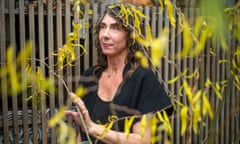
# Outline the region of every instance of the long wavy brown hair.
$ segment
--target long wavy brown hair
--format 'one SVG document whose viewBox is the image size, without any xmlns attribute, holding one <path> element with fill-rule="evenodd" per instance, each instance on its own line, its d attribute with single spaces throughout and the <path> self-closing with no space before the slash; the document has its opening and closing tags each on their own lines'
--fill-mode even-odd
<svg viewBox="0 0 240 144">
<path fill-rule="evenodd" d="M 135 52 L 138 51 L 143 51 L 144 49 L 143 45 L 139 44 L 131 35 L 134 33 L 132 32 L 143 34 L 143 26 L 140 26 L 140 30 L 135 28 L 134 19 L 136 19 L 136 15 L 130 14 L 132 13 L 127 14 L 123 14 L 122 11 L 122 10 L 127 8 L 129 10 L 133 12 L 135 7 L 133 5 L 127 4 L 114 4 L 112 5 L 107 5 L 104 13 L 98 20 L 95 27 L 95 33 L 94 31 L 95 41 L 95 46 L 97 50 L 97 65 L 96 70 L 100 68 L 104 68 L 103 69 L 107 68 L 107 59 L 106 55 L 104 55 L 101 48 L 100 43 L 99 37 L 100 25 L 102 21 L 104 16 L 107 14 L 116 20 L 119 25 L 125 30 L 129 33 L 128 34 L 127 39 L 128 39 L 127 43 L 128 53 L 127 57 L 126 62 L 131 64 L 131 70 L 128 72 L 133 72 L 140 63 L 138 59 L 135 56 Z"/>
</svg>

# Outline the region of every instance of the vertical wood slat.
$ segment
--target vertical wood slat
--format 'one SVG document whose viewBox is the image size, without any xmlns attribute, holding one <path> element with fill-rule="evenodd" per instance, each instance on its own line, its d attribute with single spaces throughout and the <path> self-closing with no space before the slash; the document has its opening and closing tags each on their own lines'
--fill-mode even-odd
<svg viewBox="0 0 240 144">
<path fill-rule="evenodd" d="M 65 25 L 64 28 L 65 40 L 64 44 L 65 42 L 66 44 L 68 35 L 71 31 L 71 19 L 70 2 L 69 0 L 65 0 L 65 8 L 64 6 L 65 11 L 64 16 L 65 14 L 64 19 L 65 23 L 63 24 Z M 74 67 L 72 68 L 73 67 L 67 69 L 68 76 L 67 77 L 67 84 L 71 92 L 72 91 L 73 91 L 72 83 L 73 81 L 73 77 L 77 74 L 75 73 L 74 73 L 75 75 L 72 76 L 72 73 L 74 69 Z M 71 125 L 72 125 L 72 119 L 71 117 L 67 117 L 68 121 L 68 124 Z M 79 65 L 81 64 L 77 65 L 77 67 L 81 66 Z M 79 61 L 78 59 L 79 59 L 78 57 L 77 60 L 75 61 Z M 71 106 L 68 108 L 71 109 Z M 68 97 L 68 96 L 69 95 L 65 96 Z"/>
<path fill-rule="evenodd" d="M 19 32 L 20 30 L 18 37 L 19 35 L 20 41 L 20 48 L 22 51 L 25 47 L 26 36 L 26 32 L 25 25 L 26 25 L 25 20 L 25 12 L 24 1 L 19 1 Z M 19 138 L 24 140 L 22 141 L 25 143 L 27 143 L 29 138 L 28 131 L 29 126 L 28 125 L 28 114 L 27 112 L 28 108 L 27 104 L 25 100 L 27 97 L 27 92 L 28 91 L 24 90 L 27 86 L 25 83 L 22 87 L 23 88 L 22 97 L 22 105 L 23 123 L 23 138 Z M 25 64 L 26 60 L 22 60 L 24 61 L 21 67 L 22 77 L 26 76 L 25 75 L 25 67 L 24 62 Z"/>
<path fill-rule="evenodd" d="M 1 64 L 0 66 L 4 64 L 3 63 L 5 60 L 5 51 L 4 53 L 6 46 L 6 34 L 5 30 L 1 30 L 0 33 L 0 37 L 1 37 L 0 39 L 1 53 L 0 57 L 1 59 L 0 63 L 1 61 L 0 65 Z M 0 1 L 0 27 L 4 29 L 5 29 L 5 1 Z"/>
<path fill-rule="evenodd" d="M 231 93 L 233 106 L 232 105 L 233 110 L 231 111 L 233 111 L 231 123 L 231 130 L 234 130 L 230 132 L 232 133 L 230 134 L 234 134 L 231 139 L 237 139 L 238 136 L 239 138 L 240 130 L 240 123 L 239 125 L 240 117 L 239 111 L 240 109 L 240 99 L 239 94 L 240 96 L 240 91 L 235 87 L 233 87 Z M 240 43 L 240 41 L 238 41 L 235 39 L 233 39 L 232 43 L 232 47 L 234 47 L 236 51 L 237 48 L 237 44 L 238 46 Z M 238 15 L 240 14 L 238 10 Z"/>
<path fill-rule="evenodd" d="M 76 49 L 75 47 L 75 53 L 77 54 L 76 56 L 77 58 L 74 64 L 75 66 L 71 69 L 74 73 L 76 77 L 80 77 L 80 72 L 82 67 L 81 67 L 83 64 L 82 59 L 84 58 L 80 57 L 82 51 L 81 48 L 77 47 Z M 73 13 L 73 24 L 80 23 L 78 24 L 82 24 L 81 22 L 82 21 L 78 19 L 79 15 L 75 10 Z M 82 36 L 83 38 L 82 33 L 82 29 L 81 29 L 78 31 L 79 39 L 74 42 L 79 43 L 83 44 L 81 42 L 81 40 Z M 77 138 L 76 139 L 78 140 L 80 136 L 80 129 L 78 126 L 76 129 Z M 75 80 L 76 88 L 78 87 L 78 80 L 77 82 L 75 78 Z M 73 123 L 72 122 L 72 118 L 69 118 L 69 122 Z M 70 75 L 69 81 L 71 79 L 73 80 Z M 69 25 L 69 28 L 73 27 L 71 26 L 73 25 Z M 82 6 L 80 3 L 80 10 Z M 75 91 L 77 90 L 75 89 L 74 89 L 72 90 Z M 71 81 L 68 82 L 71 83 Z M 83 29 L 83 24 L 82 26 Z"/>
<path fill-rule="evenodd" d="M 236 116 L 235 114 L 237 114 L 236 109 L 237 109 L 239 104 L 236 103 L 239 102 L 240 104 L 240 101 L 237 101 L 236 95 L 237 97 L 238 95 L 237 96 L 237 91 L 238 91 L 236 87 L 232 87 L 230 93 L 230 107 L 229 105 L 231 113 L 229 123 L 229 132 L 230 138 L 229 143 L 232 140 L 237 138 L 237 133 L 236 129 L 237 125 L 234 120 L 235 120 Z M 237 48 L 236 43 L 237 41 L 234 37 L 233 40 L 231 42 L 231 47 L 235 48 L 234 49 L 235 52 L 236 50 L 236 46 Z M 234 57 L 233 53 L 232 55 L 231 53 L 231 59 L 235 58 Z"/>
<path fill-rule="evenodd" d="M 160 8 L 159 10 L 161 11 L 159 12 L 161 15 L 161 20 L 159 20 L 160 26 L 159 24 L 160 29 L 159 27 L 158 33 L 159 35 L 162 34 L 163 30 L 166 29 L 167 29 L 169 33 L 167 39 L 169 40 L 167 44 L 164 56 L 161 63 L 161 69 L 162 78 L 166 84 L 168 92 L 169 91 L 171 91 L 172 87 L 169 87 L 167 84 L 167 82 L 170 78 L 171 80 L 171 73 L 172 75 L 173 71 L 169 71 L 169 70 L 171 67 L 171 65 L 169 65 L 169 59 L 171 62 L 171 54 L 170 56 L 172 49 L 172 44 L 171 46 L 170 41 L 172 41 L 174 37 L 172 35 L 173 31 L 172 30 L 172 25 L 171 27 L 170 22 L 167 18 L 166 20 L 165 18 L 168 14 L 169 13 L 167 9 L 164 9 L 163 12 Z M 166 134 L 163 138 L 163 143 L 167 138 Z M 162 11 L 162 13 L 160 12 Z"/>
<path fill-rule="evenodd" d="M 12 59 L 16 59 L 16 39 L 15 30 L 16 32 L 15 25 L 16 20 L 15 17 L 15 4 L 14 0 L 9 0 L 9 12 L 10 28 L 10 42 L 13 49 L 14 54 Z M 17 104 L 18 98 L 14 91 L 12 89 L 13 94 L 12 97 L 12 103 L 13 119 L 13 131 L 14 143 L 18 143 L 19 141 L 19 129 L 18 124 L 19 126 L 18 119 L 18 102 Z"/>
<path fill-rule="evenodd" d="M 2 84 L 1 91 L 2 91 L 1 96 L 2 104 L 1 102 L 2 116 L 2 122 L 1 129 L 3 133 L 3 142 L 7 144 L 9 143 L 9 139 L 8 138 L 9 134 L 8 119 L 8 100 L 7 89 L 8 89 L 6 85 L 5 86 L 5 81 L 7 81 L 7 78 L 5 77 L 3 77 L 1 81 L 1 86 Z M 0 33 L 0 52 L 1 50 L 0 57 L 0 68 L 2 68 L 6 66 L 6 34 L 5 30 L 1 30 Z M 0 2 L 0 27 L 5 29 L 5 25 L 7 25 L 5 22 L 5 2 L 6 1 L 2 0 Z"/>
<path fill-rule="evenodd" d="M 93 13 L 92 28 L 92 32 L 91 30 L 92 34 L 92 46 L 93 54 L 92 52 L 93 56 L 93 64 L 94 66 L 97 62 L 97 50 L 94 43 L 95 43 L 94 34 L 94 29 L 97 22 L 97 18 L 99 17 L 98 14 L 98 4 L 97 3 L 93 3 Z"/>
<path fill-rule="evenodd" d="M 174 125 L 175 133 L 173 143 L 177 144 L 181 144 L 180 137 L 179 133 L 181 129 L 180 126 L 180 121 L 179 119 L 175 119 L 174 121 Z M 183 43 L 182 45 L 182 43 L 181 38 L 182 40 L 182 35 L 180 35 L 181 29 L 180 30 L 180 25 L 176 25 L 176 33 L 179 34 L 177 38 L 176 36 L 176 47 L 175 52 L 177 52 L 177 53 L 181 51 Z M 176 98 L 180 100 L 180 95 L 178 91 L 181 85 L 180 81 L 176 81 L 178 82 L 174 85 L 174 94 L 176 94 Z M 181 60 L 180 59 L 176 59 L 176 67 L 180 69 L 182 66 Z M 177 18 L 177 22 L 178 22 L 180 18 L 179 19 L 179 15 Z M 178 109 L 181 107 L 177 105 L 177 109 Z M 177 70 L 176 74 L 178 72 Z"/>
<path fill-rule="evenodd" d="M 229 139 L 231 136 L 229 135 L 230 131 L 230 127 L 229 127 L 231 119 L 231 105 L 232 105 L 230 100 L 231 94 L 231 88 L 229 88 L 229 92 L 228 93 L 225 97 L 226 97 L 225 106 L 225 110 L 223 111 L 224 119 L 224 126 L 225 124 L 224 131 L 224 143 L 230 143 L 229 140 Z M 227 79 L 228 79 L 230 72 L 227 72 L 226 69 L 230 70 L 230 65 L 228 64 L 224 64 L 226 65 L 225 67 L 226 75 L 224 79 L 222 80 Z M 226 55 L 226 59 L 230 59 L 231 57 L 231 53 L 227 53 Z M 229 37 L 227 37 L 226 40 L 228 41 L 230 41 Z M 236 48 L 231 49 L 233 50 Z M 231 44 L 229 42 L 227 43 Z"/>
<path fill-rule="evenodd" d="M 82 59 L 84 58 L 80 57 L 82 51 L 81 50 L 79 47 L 75 47 L 75 51 L 77 58 L 77 59 L 74 64 L 75 65 L 72 69 L 73 72 L 74 70 L 75 75 L 80 76 L 81 67 L 83 64 Z M 81 22 L 82 21 L 78 19 L 79 15 L 75 10 L 73 13 L 73 19 L 72 23 L 75 24 L 77 23 L 82 24 Z M 83 37 L 82 34 L 82 30 L 81 28 L 78 32 L 79 37 Z M 79 38 L 79 39 L 75 41 L 75 43 L 79 43 L 81 42 L 81 38 Z M 73 25 L 69 25 L 69 28 L 73 27 L 71 26 Z M 78 86 L 77 80 L 76 82 L 76 86 Z M 74 89 L 73 91 L 75 91 Z M 80 6 L 81 8 L 81 5 Z"/>
<path fill-rule="evenodd" d="M 239 113 L 240 105 L 240 99 L 239 94 L 240 96 L 240 91 L 236 89 L 235 90 L 233 93 L 233 97 L 236 97 L 236 110 L 234 114 L 234 123 L 233 127 L 235 127 L 235 129 L 236 129 L 234 133 L 236 134 L 236 138 L 235 136 L 236 139 L 234 139 L 235 141 L 238 137 L 238 141 L 239 141 L 240 133 L 240 122 L 239 124 L 240 118 L 240 111 Z M 238 44 L 240 44 L 240 41 L 238 41 Z"/>
<path fill-rule="evenodd" d="M 236 97 L 236 109 L 238 109 L 238 111 L 236 111 L 234 115 L 235 115 L 235 120 L 236 126 L 235 124 L 236 128 L 236 130 L 235 134 L 236 132 L 236 137 L 239 138 L 240 136 L 240 122 L 239 124 L 240 118 L 240 95 L 239 97 L 240 93 L 240 90 L 236 90 L 238 89 L 234 90 L 236 91 L 235 95 L 232 96 Z M 236 41 L 236 44 L 239 45 L 240 45 L 240 40 Z M 240 15 L 240 10 L 239 11 L 238 9 L 237 14 Z M 238 140 L 239 142 L 239 139 Z"/>
<path fill-rule="evenodd" d="M 159 36 L 160 32 L 161 30 L 162 32 L 163 26 L 163 13 L 161 13 L 162 8 L 159 7 L 158 9 L 157 20 L 157 33 L 158 31 L 157 36 Z M 160 68 L 159 71 L 160 75 L 161 73 L 161 77 L 163 80 L 162 76 L 163 78 L 163 71 L 161 70 L 164 70 Z M 163 67 L 163 58 L 161 61 L 162 67 Z"/>
<path fill-rule="evenodd" d="M 157 36 L 157 24 L 156 26 L 157 18 L 157 14 L 158 16 L 157 12 L 157 8 L 155 7 L 153 7 L 149 10 L 151 10 L 151 22 L 152 34 L 155 39 Z"/>
<path fill-rule="evenodd" d="M 31 40 L 33 45 L 32 46 L 32 54 L 31 66 L 33 71 L 36 71 L 36 63 L 35 59 L 37 58 L 36 55 L 36 48 L 35 43 L 36 45 L 35 28 L 35 11 L 34 6 L 35 5 L 31 4 L 29 6 L 29 32 L 30 40 Z M 38 106 L 37 99 L 35 96 L 33 97 L 32 102 L 32 122 L 33 120 L 32 127 L 32 131 L 33 143 L 36 144 L 38 143 L 38 125 L 37 110 Z M 33 83 L 33 85 L 32 90 L 33 96 L 36 91 L 36 88 Z"/>
<path fill-rule="evenodd" d="M 188 63 L 187 65 L 189 57 L 188 56 L 182 59 L 184 60 L 181 60 L 181 65 L 180 70 L 183 71 L 188 67 Z M 185 136 L 180 138 L 181 142 L 180 140 L 180 143 L 187 143 L 188 137 L 187 136 L 189 135 L 185 135 Z M 186 93 L 182 94 L 185 95 L 185 96 L 181 98 L 180 96 L 181 101 L 183 101 L 183 103 L 187 104 L 187 100 Z M 183 10 L 186 17 L 188 18 L 188 13 L 189 15 L 188 10 L 187 8 L 186 8 Z M 181 51 L 182 51 L 183 48 L 181 48 L 180 52 Z M 182 47 L 184 47 L 184 43 L 183 41 L 183 46 Z M 184 40 L 184 37 L 183 38 Z M 180 122 L 180 119 L 179 120 Z"/>
<path fill-rule="evenodd" d="M 44 38 L 45 34 L 44 25 L 44 17 L 43 4 L 41 0 L 38 0 L 38 32 L 39 36 L 38 40 L 39 44 L 38 43 L 39 56 L 41 63 L 40 61 L 40 66 L 42 70 L 43 75 L 46 76 L 45 70 L 45 47 L 44 42 L 45 44 Z M 47 143 L 47 125 L 46 108 L 46 95 L 44 94 L 42 94 L 40 95 L 41 99 L 40 105 L 41 109 L 41 123 L 42 139 L 42 143 L 45 144 Z"/>
<path fill-rule="evenodd" d="M 176 76 L 175 65 L 172 63 L 170 62 L 174 62 L 175 64 L 175 58 L 174 53 L 176 53 L 175 48 L 176 50 L 177 36 L 175 32 L 176 31 L 176 27 L 171 26 L 169 30 L 169 33 L 171 36 L 169 40 L 170 50 L 169 56 L 165 56 L 169 58 L 168 65 L 170 65 L 169 68 L 169 72 L 170 74 L 168 79 L 170 79 L 174 78 L 175 74 Z M 172 93 L 174 90 L 174 86 L 176 85 L 170 85 L 169 88 Z M 172 118 L 172 122 L 171 126 L 173 127 L 174 126 L 174 122 L 175 122 Z M 176 13 L 176 11 L 173 11 L 174 15 L 177 16 Z M 171 143 L 174 143 L 172 140 Z"/>
<path fill-rule="evenodd" d="M 144 26 L 145 30 L 148 28 L 146 27 L 150 25 L 147 25 L 151 23 L 149 23 L 150 21 L 150 8 L 148 7 L 144 7 L 143 11 L 144 10 L 143 12 L 146 17 L 144 21 Z M 146 32 L 145 31 L 145 33 L 146 33 Z"/>
<path fill-rule="evenodd" d="M 56 18 L 56 26 L 54 26 L 58 28 L 56 30 L 57 36 L 56 43 L 56 47 L 58 50 L 61 46 L 62 48 L 62 33 L 63 35 L 62 30 L 62 4 L 61 0 L 57 0 Z M 63 102 L 64 90 L 62 83 L 62 80 L 60 79 L 56 80 L 58 81 L 58 107 L 59 107 L 63 106 Z M 63 71 L 58 66 L 59 71 L 59 75 L 62 77 L 64 77 Z"/>
<path fill-rule="evenodd" d="M 221 64 L 220 76 L 221 74 L 219 81 L 221 81 L 227 79 L 227 72 L 225 71 L 227 67 L 226 64 Z M 226 101 L 224 102 L 223 106 L 220 116 L 221 117 L 219 122 L 219 126 L 221 126 L 225 121 L 225 117 L 227 114 L 225 116 L 224 112 L 225 114 L 226 105 Z M 221 132 L 219 136 L 220 136 L 219 139 L 220 140 L 222 144 L 225 144 L 224 139 L 225 141 L 225 130 L 226 132 L 225 126 L 222 131 L 219 132 Z M 221 60 L 223 59 L 227 59 L 226 55 L 224 54 L 222 54 Z M 227 96 L 222 96 L 225 97 L 226 97 L 225 100 L 228 100 L 227 99 L 227 97 Z M 220 40 L 219 41 L 220 43 Z"/>
<path fill-rule="evenodd" d="M 167 81 L 169 80 L 169 67 L 168 62 L 170 50 L 170 46 L 168 43 L 167 48 L 165 52 L 165 57 L 163 59 L 163 63 L 162 63 L 164 67 L 163 71 L 162 69 L 164 80 Z M 161 31 L 166 28 L 166 29 L 170 30 L 169 20 L 167 19 L 163 19 L 163 26 L 161 30 L 160 29 L 159 33 L 163 32 Z M 167 17 L 168 10 L 167 12 L 166 8 L 163 13 L 163 18 L 166 17 Z M 169 35 L 168 38 L 169 40 Z"/>
<path fill-rule="evenodd" d="M 69 0 L 65 0 L 65 42 L 67 39 L 67 34 L 70 33 L 71 29 L 71 25 L 72 27 L 71 22 L 71 14 L 70 5 L 70 1 Z"/>
<path fill-rule="evenodd" d="M 67 41 L 67 37 L 70 32 L 72 24 L 71 26 L 71 17 L 70 4 L 69 0 L 66 0 L 65 3 L 65 15 L 64 13 L 65 17 L 64 15 L 65 20 L 64 18 L 65 24 L 64 22 L 65 28 L 64 26 L 65 30 L 65 44 Z M 74 67 L 67 67 L 67 85 L 70 91 L 73 91 L 73 82 L 74 84 L 73 79 L 75 78 L 72 78 L 76 75 L 72 75 L 76 73 L 73 73 L 74 69 Z M 76 56 L 77 60 L 75 61 L 79 61 L 78 60 L 80 57 L 79 58 L 77 53 Z M 74 66 L 78 67 L 81 65 L 76 65 Z"/>
<path fill-rule="evenodd" d="M 205 75 L 200 77 L 204 77 L 199 79 L 201 80 L 200 83 L 199 87 L 200 89 L 204 88 L 204 81 L 208 80 L 207 79 L 207 78 L 211 78 L 211 66 L 212 64 L 210 60 L 211 59 L 211 55 L 207 54 L 204 54 L 207 53 L 208 53 L 209 49 L 210 51 L 211 45 L 210 41 L 207 41 L 206 44 L 206 48 L 205 53 L 202 55 L 204 55 L 202 59 L 203 65 L 206 66 L 202 69 L 205 73 Z M 209 127 L 209 118 L 206 118 L 206 126 L 204 127 L 202 127 L 203 133 L 205 133 L 206 134 Z M 204 138 L 203 136 L 205 135 L 199 135 L 201 136 L 197 136 L 195 137 L 199 137 L 200 140 Z M 206 97 L 210 100 L 208 101 L 211 102 L 211 98 L 213 98 L 209 95 Z"/>
<path fill-rule="evenodd" d="M 54 52 L 54 42 L 53 33 L 54 35 L 53 26 L 53 13 L 52 6 L 53 0 L 49 0 L 47 6 L 47 24 L 48 30 L 47 34 L 48 38 L 48 55 L 49 59 L 48 64 L 49 62 L 49 67 L 50 71 L 53 70 L 54 70 L 54 58 L 52 56 L 52 52 Z M 55 90 L 54 92 L 50 92 L 50 117 L 54 116 L 55 112 Z M 56 142 L 56 128 L 51 128 L 51 142 L 49 143 L 55 144 Z M 54 79 L 54 74 L 50 72 L 49 77 L 50 75 L 50 78 Z"/>
<path fill-rule="evenodd" d="M 221 70 L 219 65 L 217 64 L 220 59 L 218 56 L 216 59 L 216 71 L 220 72 Z M 220 102 L 218 101 L 220 101 L 216 96 L 215 98 L 215 111 L 217 109 L 218 105 Z M 220 73 L 216 73 L 215 76 L 215 81 L 219 81 L 220 79 Z M 218 43 L 216 43 L 216 49 L 219 49 L 220 47 Z M 216 139 L 215 143 L 220 143 L 219 140 L 220 139 Z M 219 118 L 216 122 L 216 124 L 217 126 L 219 122 Z M 220 52 L 218 52 L 218 55 L 220 55 Z"/>
<path fill-rule="evenodd" d="M 210 55 L 210 65 L 208 65 L 210 68 L 210 76 L 207 78 L 211 79 L 211 81 L 215 82 L 217 81 L 217 77 L 215 72 L 218 70 L 217 61 L 218 61 L 216 56 L 214 55 Z M 204 138 L 206 135 L 206 133 L 209 127 L 210 129 L 211 125 L 211 123 L 208 118 L 208 123 L 206 123 L 206 128 L 201 128 L 200 134 L 202 134 L 199 137 L 200 140 Z M 212 95 L 214 94 L 211 91 L 209 94 L 209 98 L 208 96 L 210 103 L 211 101 L 213 111 L 215 112 L 217 105 L 218 104 L 214 102 L 216 102 L 216 97 Z M 208 45 L 208 50 L 210 50 L 212 42 L 211 44 L 210 41 L 207 41 Z M 213 51 L 215 51 L 214 49 Z"/>
<path fill-rule="evenodd" d="M 230 141 L 232 136 L 233 136 L 235 135 L 231 133 L 231 131 L 233 129 L 230 129 L 231 125 L 231 120 L 233 116 L 233 114 L 232 116 L 233 112 L 232 109 L 234 105 L 233 103 L 235 102 L 231 101 L 231 91 L 233 86 L 234 88 L 234 84 L 232 82 L 232 87 L 229 88 L 229 92 L 227 93 L 226 100 L 226 110 L 224 111 L 225 119 L 225 135 L 226 139 L 225 137 L 225 143 L 231 143 L 231 141 Z M 231 71 L 226 71 L 227 68 L 228 70 L 232 69 L 232 66 L 230 64 L 226 64 L 226 70 L 225 68 L 226 74 L 225 79 L 227 79 L 231 76 L 233 75 L 229 72 Z M 233 59 L 235 54 L 230 52 L 228 53 L 226 53 L 226 58 L 230 60 Z M 226 40 L 230 47 L 233 46 L 230 44 L 232 44 L 231 42 L 232 38 L 228 37 L 226 37 Z M 235 52 L 236 51 L 236 47 L 232 47 L 232 49 L 231 50 Z"/>
<path fill-rule="evenodd" d="M 86 49 L 87 52 L 84 54 L 84 69 L 88 68 L 90 65 L 90 59 L 92 56 L 90 54 L 89 39 L 89 30 L 88 28 L 84 28 L 84 33 L 85 37 L 84 35 L 85 40 L 84 41 L 84 45 Z M 89 8 L 89 4 L 86 4 L 85 8 L 85 12 L 83 13 L 85 13 L 83 23 L 83 26 L 85 22 L 89 22 L 89 17 L 88 12 Z"/>
<path fill-rule="evenodd" d="M 195 57 L 191 56 L 193 55 L 191 53 L 187 63 L 187 68 L 188 66 L 189 72 L 187 73 L 192 74 L 197 67 L 198 66 L 194 65 L 194 61 Z M 187 8 L 187 12 L 188 14 L 187 13 L 188 17 L 187 15 L 189 22 L 189 24 L 192 28 L 194 24 L 194 10 L 190 7 L 191 8 Z M 189 141 L 194 143 L 195 142 L 196 144 L 197 136 L 194 136 L 194 134 L 192 130 L 191 130 L 187 132 L 191 133 L 188 135 L 190 135 L 189 137 Z M 192 88 L 193 87 L 195 86 L 199 88 L 198 83 L 196 79 L 192 80 L 190 80 L 189 82 L 189 86 L 190 84 Z"/>
<path fill-rule="evenodd" d="M 231 99 L 230 97 L 230 110 L 231 114 L 230 118 L 231 118 L 229 121 L 229 126 L 230 124 L 229 129 L 230 130 L 229 133 L 231 134 L 229 142 L 229 144 L 231 139 L 236 139 L 237 137 L 237 130 L 236 132 L 237 127 L 237 123 L 235 123 L 236 113 L 236 109 L 238 108 L 238 104 L 237 103 L 239 102 L 240 104 L 240 100 L 238 101 L 237 101 L 237 97 L 239 97 L 239 95 L 237 93 L 236 87 L 232 87 L 230 95 Z M 237 41 L 234 37 L 233 40 L 231 42 L 231 47 L 235 49 L 233 50 L 236 51 L 236 47 Z M 231 56 L 231 59 L 235 58 L 234 57 L 233 53 Z"/>
<path fill-rule="evenodd" d="M 229 108 L 230 118 L 228 126 L 229 124 L 229 134 L 231 134 L 230 136 L 230 140 L 232 139 L 236 139 L 236 134 L 235 130 L 236 130 L 234 126 L 235 122 L 234 123 L 235 113 L 235 108 L 237 108 L 236 101 L 236 97 L 234 91 L 235 91 L 235 87 L 232 87 L 230 93 L 230 103 Z M 236 49 L 236 40 L 234 37 L 231 41 L 230 45 L 231 43 L 231 46 L 229 47 L 233 48 L 234 52 Z M 234 57 L 233 53 L 232 55 L 231 53 L 231 59 L 235 58 Z M 230 143 L 230 142 L 231 141 L 227 142 Z"/>
<path fill-rule="evenodd" d="M 224 73 L 224 68 L 226 68 L 222 65 L 219 65 L 218 68 L 219 74 L 218 72 L 216 81 L 221 81 L 224 76 L 223 76 L 225 72 Z M 222 131 L 221 133 L 218 133 L 218 138 L 217 136 L 215 140 L 214 138 L 214 143 L 215 141 L 216 139 L 216 142 L 220 144 L 224 144 L 224 138 L 223 140 L 224 136 Z M 217 122 L 217 126 L 220 126 L 221 124 L 224 120 L 224 118 L 222 114 L 222 110 L 219 114 Z M 223 59 L 224 59 L 224 57 L 221 52 L 220 50 L 219 55 L 217 62 L 218 62 Z M 217 103 L 217 107 L 218 109 L 221 104 L 223 102 L 217 98 L 216 99 Z M 219 43 L 219 41 L 221 40 L 217 39 L 217 48 L 220 49 L 221 47 Z M 221 109 L 224 110 L 224 106 L 223 105 Z M 216 132 L 218 132 L 218 129 L 216 129 Z M 216 96 L 215 94 L 212 95 Z"/>
</svg>

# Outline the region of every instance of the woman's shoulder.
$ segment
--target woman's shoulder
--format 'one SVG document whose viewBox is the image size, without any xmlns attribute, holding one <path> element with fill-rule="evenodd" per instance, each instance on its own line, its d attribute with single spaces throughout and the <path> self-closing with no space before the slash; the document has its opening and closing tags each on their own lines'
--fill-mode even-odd
<svg viewBox="0 0 240 144">
<path fill-rule="evenodd" d="M 93 65 L 95 66 L 92 66 L 86 69 L 82 74 L 84 76 L 91 76 L 96 74 L 101 71 L 101 68 L 97 65 Z"/>
<path fill-rule="evenodd" d="M 81 74 L 81 76 L 79 82 L 81 84 L 86 88 L 92 89 L 91 90 L 91 91 L 96 89 L 95 87 L 97 80 L 95 72 L 95 67 L 97 66 L 92 66 L 88 68 Z"/>
<path fill-rule="evenodd" d="M 140 66 L 138 66 L 135 72 L 136 75 L 141 76 L 145 76 L 143 77 L 148 76 L 146 77 L 150 76 L 154 76 L 155 78 L 155 76 L 152 70 L 151 69 Z"/>
<path fill-rule="evenodd" d="M 85 70 L 84 71 L 82 74 L 84 76 L 86 76 L 93 75 L 94 69 L 95 66 L 92 66 L 90 67 Z"/>
</svg>

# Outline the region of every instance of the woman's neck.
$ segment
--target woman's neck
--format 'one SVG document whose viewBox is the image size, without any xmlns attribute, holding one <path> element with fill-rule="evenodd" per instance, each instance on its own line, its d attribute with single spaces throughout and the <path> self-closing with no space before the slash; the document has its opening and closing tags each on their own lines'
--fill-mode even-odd
<svg viewBox="0 0 240 144">
<path fill-rule="evenodd" d="M 124 59 L 119 59 L 115 58 L 115 59 L 108 58 L 108 65 L 106 71 L 108 77 L 111 77 L 123 72 L 124 66 L 125 68 L 126 60 Z"/>
</svg>

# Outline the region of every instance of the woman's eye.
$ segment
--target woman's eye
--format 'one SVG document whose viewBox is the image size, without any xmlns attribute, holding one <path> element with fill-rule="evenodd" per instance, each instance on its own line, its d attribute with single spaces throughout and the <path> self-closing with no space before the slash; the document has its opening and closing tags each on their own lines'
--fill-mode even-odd
<svg viewBox="0 0 240 144">
<path fill-rule="evenodd" d="M 102 29 L 106 28 L 106 26 L 102 24 L 100 25 L 100 29 Z"/>
<path fill-rule="evenodd" d="M 112 29 L 116 30 L 120 30 L 122 28 L 118 25 L 114 25 L 113 24 Z"/>
</svg>

